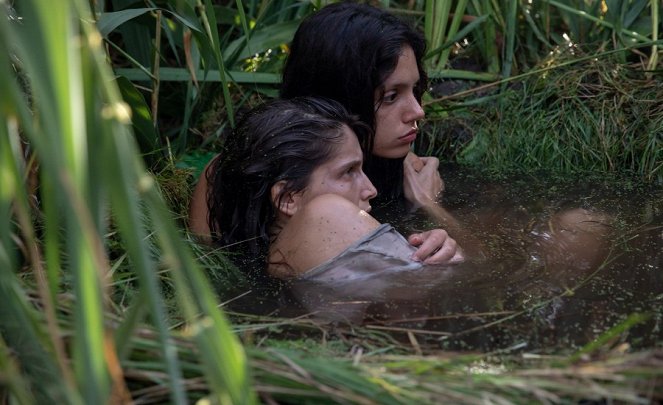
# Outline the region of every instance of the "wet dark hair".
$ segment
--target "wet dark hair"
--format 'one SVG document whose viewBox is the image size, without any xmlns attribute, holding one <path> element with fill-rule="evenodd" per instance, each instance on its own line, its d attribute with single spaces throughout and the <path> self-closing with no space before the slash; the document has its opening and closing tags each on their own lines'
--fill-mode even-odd
<svg viewBox="0 0 663 405">
<path fill-rule="evenodd" d="M 234 130 L 225 141 L 221 152 L 212 163 L 206 173 L 210 187 L 207 198 L 209 212 L 208 223 L 214 240 L 224 246 L 245 242 L 244 246 L 252 253 L 264 253 L 269 244 L 269 231 L 276 217 L 276 211 L 271 196 L 272 186 L 283 179 L 285 183 L 278 200 L 287 194 L 302 191 L 307 187 L 311 174 L 316 168 L 334 157 L 339 144 L 343 142 L 343 125 L 347 126 L 360 137 L 367 139 L 370 128 L 355 116 L 350 115 L 342 105 L 332 100 L 320 98 L 303 97 L 286 100 L 274 100 L 259 106 L 244 115 Z"/>
<path fill-rule="evenodd" d="M 422 63 L 426 47 L 425 38 L 404 21 L 384 10 L 364 4 L 343 2 L 328 5 L 306 19 L 300 25 L 293 39 L 289 56 L 284 67 L 281 97 L 286 99 L 301 96 L 321 96 L 333 99 L 344 105 L 351 113 L 356 114 L 375 131 L 375 90 L 381 90 L 385 80 L 395 69 L 404 45 L 409 45 L 415 53 L 420 79 L 414 93 L 419 101 L 428 84 L 427 76 Z M 382 159 L 371 155 L 373 140 L 372 134 L 369 139 L 360 142 L 365 155 L 365 171 L 378 189 L 378 197 L 398 197 L 402 192 L 402 159 Z"/>
</svg>

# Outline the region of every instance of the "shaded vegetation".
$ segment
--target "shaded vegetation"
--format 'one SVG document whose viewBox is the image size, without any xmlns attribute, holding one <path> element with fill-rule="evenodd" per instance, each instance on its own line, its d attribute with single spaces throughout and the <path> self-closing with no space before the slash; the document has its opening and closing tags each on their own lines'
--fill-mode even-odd
<svg viewBox="0 0 663 405">
<path fill-rule="evenodd" d="M 473 106 L 471 100 L 462 101 L 463 106 L 457 106 L 451 98 L 431 105 L 439 113 L 428 120 L 431 124 L 426 152 L 437 154 L 462 163 L 479 166 L 487 166 L 497 171 L 509 169 L 514 170 L 548 169 L 561 173 L 596 172 L 606 173 L 611 172 L 631 173 L 646 181 L 659 183 L 663 182 L 663 108 L 659 101 L 663 95 L 663 87 L 657 78 L 649 78 L 639 65 L 619 63 L 614 55 L 575 62 L 576 55 L 569 52 L 565 55 L 554 55 L 540 64 L 545 66 L 571 59 L 575 64 L 532 73 L 520 81 L 511 84 L 498 98 Z"/>
</svg>

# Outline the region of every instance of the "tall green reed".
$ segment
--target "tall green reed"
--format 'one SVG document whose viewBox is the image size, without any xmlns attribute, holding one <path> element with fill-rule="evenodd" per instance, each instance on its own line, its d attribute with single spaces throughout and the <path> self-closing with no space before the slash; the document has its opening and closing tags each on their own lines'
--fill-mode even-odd
<svg viewBox="0 0 663 405">
<path fill-rule="evenodd" d="M 56 5 L 34 0 L 20 2 L 15 14 L 6 1 L 1 2 L 6 14 L 0 20 L 0 86 L 2 90 L 0 143 L 2 159 L 0 274 L 0 284 L 5 300 L 0 312 L 2 337 L 12 352 L 1 351 L 2 364 L 18 363 L 24 372 L 11 387 L 17 398 L 24 397 L 26 385 L 37 402 L 84 403 L 122 402 L 128 400 L 120 362 L 132 351 L 130 338 L 145 318 L 156 328 L 172 403 L 187 403 L 182 368 L 173 344 L 172 328 L 157 270 L 164 267 L 171 275 L 180 311 L 197 346 L 211 394 L 220 403 L 253 403 L 244 352 L 221 311 L 207 282 L 181 238 L 151 176 L 146 173 L 130 128 L 130 108 L 122 102 L 88 5 L 86 1 L 59 1 Z M 128 312 L 133 313 L 116 324 L 106 318 L 111 299 L 109 264 L 106 235 L 111 218 L 119 230 L 140 285 Z M 61 330 L 57 318 L 59 294 L 70 294 L 75 297 L 74 322 L 70 331 Z M 30 151 L 28 162 L 38 162 L 38 194 L 27 180 L 35 167 L 26 167 L 25 152 Z M 154 257 L 147 242 L 150 229 L 154 229 L 162 257 Z M 40 308 L 33 306 L 28 286 L 36 283 Z"/>
<path fill-rule="evenodd" d="M 211 108 L 205 104 L 215 99 L 216 91 L 222 93 L 222 105 L 225 110 L 224 121 L 218 126 L 234 126 L 235 109 L 241 107 L 248 93 L 273 95 L 273 85 L 280 81 L 280 67 L 283 59 L 278 49 L 292 38 L 301 17 L 312 10 L 311 5 L 293 0 L 235 2 L 223 7 L 208 0 L 167 1 L 138 9 L 133 1 L 113 0 L 113 11 L 100 10 L 98 24 L 112 52 L 126 62 L 115 66 L 114 72 L 139 86 L 148 87 L 153 99 L 151 113 L 156 114 L 158 103 L 173 103 L 155 95 L 163 82 L 170 82 L 169 88 L 179 88 L 182 94 L 175 97 L 180 121 L 175 128 L 159 129 L 153 134 L 167 132 L 160 146 L 161 150 L 169 147 L 176 156 L 183 153 L 188 146 L 190 133 L 198 118 L 199 112 Z M 162 30 L 162 39 L 156 38 Z"/>
<path fill-rule="evenodd" d="M 493 32 L 489 30 L 494 27 L 489 20 L 490 16 L 486 14 L 480 15 L 470 15 L 465 13 L 468 8 L 468 0 L 459 0 L 452 9 L 452 1 L 437 2 L 426 1 L 424 7 L 424 32 L 429 50 L 425 58 L 427 72 L 431 78 L 452 78 L 456 79 L 490 81 L 497 78 L 494 69 L 485 72 L 451 68 L 450 61 L 454 48 L 471 34 L 479 32 L 486 32 L 489 38 Z M 490 46 L 495 43 L 488 38 L 483 49 L 490 53 Z M 482 31 L 482 25 L 488 29 Z"/>
</svg>

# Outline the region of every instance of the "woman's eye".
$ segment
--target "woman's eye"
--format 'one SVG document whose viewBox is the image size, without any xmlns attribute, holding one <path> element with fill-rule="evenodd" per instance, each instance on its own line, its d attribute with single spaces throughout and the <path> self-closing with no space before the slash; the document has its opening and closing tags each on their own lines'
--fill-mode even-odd
<svg viewBox="0 0 663 405">
<path fill-rule="evenodd" d="M 383 97 L 383 102 L 390 103 L 395 101 L 397 95 L 396 92 L 388 92 L 390 93 L 386 93 Z"/>
</svg>

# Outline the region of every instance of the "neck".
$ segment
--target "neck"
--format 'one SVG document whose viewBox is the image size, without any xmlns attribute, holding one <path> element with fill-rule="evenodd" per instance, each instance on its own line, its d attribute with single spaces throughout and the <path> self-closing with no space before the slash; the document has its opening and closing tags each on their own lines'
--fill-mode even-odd
<svg viewBox="0 0 663 405">
<path fill-rule="evenodd" d="M 364 166 L 364 170 L 366 174 L 378 191 L 378 199 L 383 200 L 396 200 L 402 198 L 403 194 L 403 162 L 406 157 L 398 158 L 384 158 L 372 155 L 367 160 Z"/>
<path fill-rule="evenodd" d="M 269 238 L 270 242 L 270 246 L 274 244 L 277 240 L 281 232 L 288 222 L 290 218 L 284 214 L 278 211 L 275 219 L 271 225 L 268 231 Z"/>
<path fill-rule="evenodd" d="M 297 274 L 291 266 L 288 261 L 290 253 L 288 249 L 283 247 L 279 237 L 282 231 L 291 218 L 279 212 L 274 222 L 269 230 L 270 243 L 267 258 L 267 272 L 273 277 L 281 279 L 287 279 L 295 277 Z"/>
</svg>

